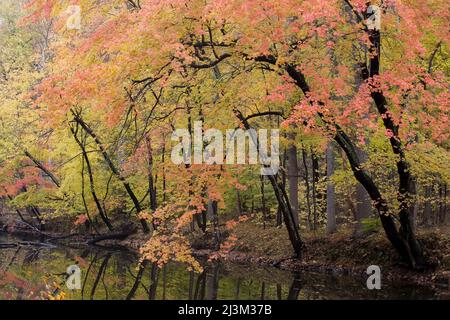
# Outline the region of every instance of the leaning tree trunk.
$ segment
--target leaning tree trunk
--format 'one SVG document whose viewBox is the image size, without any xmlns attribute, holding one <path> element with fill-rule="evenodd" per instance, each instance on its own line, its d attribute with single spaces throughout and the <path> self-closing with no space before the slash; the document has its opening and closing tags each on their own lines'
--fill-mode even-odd
<svg viewBox="0 0 450 320">
<path fill-rule="evenodd" d="M 412 224 L 409 218 L 408 208 L 404 207 L 400 210 L 400 215 L 401 229 L 397 231 L 397 227 L 393 218 L 390 214 L 386 200 L 382 197 L 381 193 L 372 178 L 362 166 L 360 159 L 356 151 L 356 146 L 350 139 L 340 126 L 334 123 L 329 123 L 319 111 L 318 115 L 331 130 L 335 131 L 334 139 L 344 151 L 346 154 L 355 177 L 364 187 L 368 193 L 378 213 L 387 237 L 401 257 L 413 268 L 421 268 L 423 261 L 421 249 L 415 237 Z M 311 93 L 310 89 L 305 77 L 294 65 L 286 65 L 285 70 L 307 97 Z M 398 164 L 400 180 L 400 195 L 406 189 L 413 189 L 411 184 L 406 182 L 411 182 L 409 171 L 405 171 L 406 160 L 400 159 Z M 320 106 L 324 104 L 319 101 Z M 383 119 L 385 123 L 388 119 Z"/>
<path fill-rule="evenodd" d="M 400 206 L 399 210 L 400 226 L 399 234 L 409 258 L 409 261 L 412 267 L 422 267 L 424 263 L 423 251 L 415 235 L 412 218 L 414 215 L 414 205 L 416 193 L 416 183 L 414 178 L 411 173 L 410 165 L 406 159 L 405 150 L 401 139 L 399 135 L 399 125 L 395 123 L 391 113 L 388 109 L 388 102 L 383 92 L 376 84 L 374 77 L 379 76 L 380 66 L 380 59 L 381 35 L 380 30 L 367 30 L 371 46 L 371 50 L 369 72 L 365 73 L 370 84 L 372 98 L 382 119 L 385 129 L 392 133 L 389 140 L 394 154 L 398 156 L 396 165 L 399 178 L 398 199 Z"/>
<path fill-rule="evenodd" d="M 371 177 L 366 170 L 361 167 L 361 162 L 356 152 L 355 147 L 346 134 L 338 127 L 338 128 L 335 138 L 336 141 L 347 155 L 351 168 L 355 177 L 364 187 L 372 200 L 379 215 L 383 227 L 388 238 L 394 247 L 404 260 L 408 262 L 412 268 L 416 268 L 417 266 L 414 257 L 411 256 L 410 249 L 407 242 L 405 242 L 396 226 L 395 222 L 389 211 L 389 209 L 386 201 Z"/>
<path fill-rule="evenodd" d="M 46 165 L 43 164 L 32 155 L 28 150 L 24 150 L 24 153 L 36 166 L 38 168 L 46 174 L 58 188 L 60 187 L 60 183 L 59 181 L 53 173 L 44 166 Z"/>
<path fill-rule="evenodd" d="M 273 189 L 281 212 L 287 229 L 289 238 L 292 246 L 297 257 L 300 258 L 304 244 L 301 239 L 298 226 L 295 222 L 294 214 L 292 210 L 291 206 L 289 202 L 289 198 L 283 187 L 281 183 L 277 181 L 277 175 L 268 175 L 267 177 L 271 184 Z M 235 109 L 234 111 L 236 116 L 244 126 L 246 130 L 250 130 L 251 127 L 248 121 L 239 110 Z M 252 137 L 253 143 L 255 144 L 258 154 L 260 154 L 260 150 L 259 146 L 258 141 L 253 140 L 254 137 Z"/>
<path fill-rule="evenodd" d="M 140 203 L 133 191 L 130 185 L 126 180 L 121 174 L 119 170 L 117 169 L 109 155 L 105 149 L 101 141 L 89 126 L 83 120 L 80 115 L 71 110 L 74 117 L 75 122 L 77 122 L 92 138 L 98 147 L 99 147 L 100 151 L 109 167 L 112 172 L 122 183 L 133 203 L 136 210 L 137 216 L 142 210 Z M 139 218 L 140 222 L 144 232 L 149 234 L 150 230 L 145 219 Z"/>
</svg>

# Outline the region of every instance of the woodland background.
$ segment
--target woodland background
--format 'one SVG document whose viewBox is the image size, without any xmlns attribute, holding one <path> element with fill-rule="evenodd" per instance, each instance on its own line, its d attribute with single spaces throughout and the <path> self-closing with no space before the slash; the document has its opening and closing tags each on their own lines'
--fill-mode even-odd
<svg viewBox="0 0 450 320">
<path fill-rule="evenodd" d="M 193 242 L 218 251 L 218 256 L 225 255 L 243 243 L 233 230 L 243 224 L 250 228 L 247 237 L 260 234 L 275 240 L 282 231 L 284 243 L 289 243 L 286 254 L 301 258 L 311 239 L 332 238 L 334 233 L 361 240 L 375 232 L 390 242 L 400 261 L 413 270 L 430 267 L 425 243 L 419 239 L 422 231 L 448 235 L 449 119 L 448 1 L 341 1 L 294 0 L 262 1 L 219 0 L 108 1 L 2 0 L 0 6 L 0 194 L 3 206 L 1 220 L 5 230 L 27 229 L 42 235 L 91 235 L 94 242 L 141 233 L 139 247 L 143 258 L 163 264 L 170 260 L 185 262 L 196 270 L 201 268 L 192 254 Z M 201 120 L 207 128 L 281 128 L 281 168 L 278 176 L 260 177 L 260 166 L 220 165 L 174 165 L 170 159 L 172 130 L 192 127 L 193 122 Z M 381 11 L 381 30 L 368 28 L 367 6 L 376 3 Z M 81 29 L 67 30 L 67 19 L 71 19 L 70 4 L 81 7 Z"/>
</svg>

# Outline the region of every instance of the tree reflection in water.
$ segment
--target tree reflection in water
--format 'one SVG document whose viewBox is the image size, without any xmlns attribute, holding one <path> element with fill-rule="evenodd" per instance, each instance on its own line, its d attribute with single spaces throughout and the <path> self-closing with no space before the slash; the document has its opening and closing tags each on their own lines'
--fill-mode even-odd
<svg viewBox="0 0 450 320">
<path fill-rule="evenodd" d="M 282 300 L 313 299 L 370 299 L 379 298 L 388 299 L 435 298 L 434 292 L 421 287 L 388 285 L 378 292 L 367 290 L 364 279 L 360 278 L 338 277 L 309 273 L 293 273 L 273 268 L 247 267 L 229 264 L 209 263 L 204 264 L 204 270 L 201 274 L 189 271 L 182 265 L 170 263 L 161 269 L 155 263 L 147 262 L 139 264 L 137 256 L 128 252 L 92 247 L 79 249 L 65 247 L 51 248 L 35 248 L 28 246 L 0 250 L 0 298 L 9 299 L 22 299 L 39 298 L 39 293 L 45 289 L 44 277 L 52 276 L 54 283 L 64 283 L 64 273 L 68 266 L 78 264 L 82 271 L 81 290 L 69 290 L 63 285 L 60 290 L 65 291 L 67 299 L 86 299 L 90 300 L 107 299 L 119 300 L 124 299 L 154 300 L 177 299 L 205 300 L 226 299 Z"/>
</svg>

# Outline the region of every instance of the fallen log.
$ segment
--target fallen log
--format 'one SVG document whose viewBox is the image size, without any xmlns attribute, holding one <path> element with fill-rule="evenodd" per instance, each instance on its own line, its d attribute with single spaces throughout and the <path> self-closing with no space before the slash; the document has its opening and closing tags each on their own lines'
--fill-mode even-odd
<svg viewBox="0 0 450 320">
<path fill-rule="evenodd" d="M 37 228 L 30 224 L 23 221 L 17 221 L 18 224 L 21 224 L 29 228 L 40 235 L 41 235 L 49 239 L 49 241 L 54 240 L 59 240 L 68 238 L 81 235 L 78 233 L 71 234 L 65 235 L 53 235 L 43 232 Z"/>
<path fill-rule="evenodd" d="M 94 245 L 99 242 L 107 240 L 123 240 L 135 232 L 133 231 L 126 231 L 128 232 L 114 233 L 110 234 L 102 235 L 95 237 L 94 238 L 87 241 L 87 244 L 92 245 Z"/>
<path fill-rule="evenodd" d="M 53 248 L 57 247 L 51 244 L 39 242 L 25 241 L 20 241 L 16 243 L 0 243 L 0 249 L 15 248 L 15 247 L 28 246 L 32 246 L 49 248 Z"/>
<path fill-rule="evenodd" d="M 16 243 L 0 243 L 0 249 L 14 248 L 18 246 L 18 244 Z"/>
<path fill-rule="evenodd" d="M 56 248 L 56 246 L 52 244 L 40 242 L 24 241 L 20 241 L 19 240 L 18 245 L 23 246 L 34 246 L 41 247 L 52 248 Z"/>
</svg>

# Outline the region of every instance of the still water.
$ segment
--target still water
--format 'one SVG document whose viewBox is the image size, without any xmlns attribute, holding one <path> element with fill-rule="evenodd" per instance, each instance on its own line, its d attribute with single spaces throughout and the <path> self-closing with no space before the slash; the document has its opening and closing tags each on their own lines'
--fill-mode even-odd
<svg viewBox="0 0 450 320">
<path fill-rule="evenodd" d="M 204 273 L 189 272 L 184 265 L 168 264 L 160 270 L 156 265 L 148 264 L 143 268 L 139 268 L 138 257 L 128 251 L 111 250 L 94 247 L 74 248 L 59 246 L 53 248 L 30 246 L 22 246 L 0 250 L 0 299 L 40 299 L 48 297 L 48 293 L 64 292 L 64 299 L 83 299 L 87 300 L 114 299 L 193 299 L 197 300 L 210 299 L 348 299 L 433 299 L 437 298 L 436 294 L 430 289 L 413 286 L 382 283 L 382 290 L 367 290 L 364 279 L 311 273 L 294 273 L 273 268 L 251 267 L 228 264 L 204 264 Z M 81 290 L 67 290 L 64 274 L 68 266 L 78 264 L 81 270 Z M 0 234 L 0 242 L 13 242 L 15 240 Z"/>
</svg>

